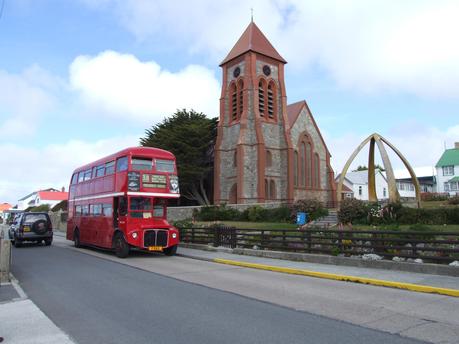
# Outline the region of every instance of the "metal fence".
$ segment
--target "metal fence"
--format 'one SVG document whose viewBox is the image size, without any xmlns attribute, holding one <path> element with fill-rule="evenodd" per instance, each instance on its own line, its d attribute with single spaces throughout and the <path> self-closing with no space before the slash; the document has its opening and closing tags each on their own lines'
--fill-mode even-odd
<svg viewBox="0 0 459 344">
<path fill-rule="evenodd" d="M 446 263 L 459 259 L 459 241 L 457 232 L 365 230 L 345 230 L 317 228 L 309 228 L 305 230 L 291 229 L 274 230 L 242 229 L 231 227 L 218 226 L 214 227 L 197 227 L 181 228 L 181 241 L 185 243 L 207 244 L 232 248 L 248 248 L 253 249 L 337 255 L 354 256 L 373 253 L 388 259 L 395 257 L 416 259 L 420 258 L 427 262 Z"/>
</svg>

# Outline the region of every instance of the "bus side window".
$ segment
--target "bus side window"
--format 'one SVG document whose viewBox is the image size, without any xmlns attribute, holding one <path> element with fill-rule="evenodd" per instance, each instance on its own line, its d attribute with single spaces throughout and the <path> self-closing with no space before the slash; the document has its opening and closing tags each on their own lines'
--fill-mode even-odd
<svg viewBox="0 0 459 344">
<path fill-rule="evenodd" d="M 126 216 L 127 214 L 127 198 L 125 197 L 120 197 L 119 202 L 119 215 L 122 216 Z"/>
</svg>

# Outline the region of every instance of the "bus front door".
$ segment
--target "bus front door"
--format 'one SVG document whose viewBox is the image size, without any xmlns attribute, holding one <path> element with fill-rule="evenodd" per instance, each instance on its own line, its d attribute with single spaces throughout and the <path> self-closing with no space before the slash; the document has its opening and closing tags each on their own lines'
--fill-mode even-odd
<svg viewBox="0 0 459 344">
<path fill-rule="evenodd" d="M 113 210 L 113 224 L 114 230 L 119 229 L 125 233 L 126 232 L 127 220 L 128 205 L 127 201 L 127 197 L 123 196 L 119 197 L 115 197 L 114 201 Z"/>
</svg>

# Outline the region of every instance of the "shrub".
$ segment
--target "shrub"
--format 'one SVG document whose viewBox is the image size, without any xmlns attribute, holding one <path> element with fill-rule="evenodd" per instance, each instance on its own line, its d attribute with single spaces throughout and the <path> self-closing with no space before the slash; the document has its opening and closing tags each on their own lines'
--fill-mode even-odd
<svg viewBox="0 0 459 344">
<path fill-rule="evenodd" d="M 257 206 L 252 206 L 248 208 L 248 220 L 252 222 L 262 221 L 262 220 L 266 219 L 266 209 L 260 206 L 256 205 Z"/>
<path fill-rule="evenodd" d="M 66 200 L 64 200 L 58 203 L 50 209 L 54 212 L 60 210 L 67 211 L 68 207 L 68 201 Z"/>
<path fill-rule="evenodd" d="M 424 201 L 443 201 L 447 200 L 449 196 L 448 193 L 421 193 L 421 200 Z"/>
<path fill-rule="evenodd" d="M 193 216 L 196 220 L 203 221 L 217 221 L 232 220 L 230 221 L 240 220 L 243 218 L 242 213 L 238 210 L 233 208 L 227 207 L 223 204 L 219 206 L 211 206 L 203 207 L 200 209 L 195 209 L 193 212 Z"/>
<path fill-rule="evenodd" d="M 352 199 L 346 199 L 341 202 L 340 208 L 338 212 L 338 218 L 341 223 L 346 223 L 361 222 L 366 220 L 367 214 L 367 207 L 364 201 L 350 198 Z"/>
<path fill-rule="evenodd" d="M 275 222 L 290 222 L 291 220 L 291 211 L 289 207 L 287 206 L 280 206 L 280 207 L 269 209 L 265 209 L 266 211 L 266 218 L 268 221 Z"/>
<path fill-rule="evenodd" d="M 448 204 L 453 205 L 459 205 L 459 196 L 454 196 L 456 197 L 453 197 L 448 200 Z"/>
<path fill-rule="evenodd" d="M 47 204 L 43 204 L 38 206 L 30 208 L 31 209 L 27 211 L 36 212 L 48 212 L 50 210 L 50 206 Z"/>
<path fill-rule="evenodd" d="M 299 200 L 294 203 L 291 207 L 291 215 L 290 213 L 291 219 L 296 220 L 297 212 L 304 212 L 308 214 L 308 220 L 312 221 L 322 217 L 328 215 L 328 210 L 324 207 L 323 203 L 315 199 L 305 199 L 303 200 Z"/>
</svg>

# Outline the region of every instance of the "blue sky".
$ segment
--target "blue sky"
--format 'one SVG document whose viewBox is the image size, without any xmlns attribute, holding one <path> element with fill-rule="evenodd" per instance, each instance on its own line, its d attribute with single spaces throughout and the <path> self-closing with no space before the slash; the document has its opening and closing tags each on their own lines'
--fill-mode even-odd
<svg viewBox="0 0 459 344">
<path fill-rule="evenodd" d="M 289 62 L 285 68 L 288 103 L 306 99 L 332 153 L 332 164 L 337 174 L 354 148 L 369 134 L 377 131 L 396 145 L 415 166 L 434 166 L 445 146 L 450 147 L 459 139 L 459 48 L 457 44 L 459 8 L 457 1 L 317 1 L 283 0 L 272 1 L 252 0 L 195 1 L 109 0 L 5 0 L 0 25 L 0 151 L 4 162 L 0 171 L 0 200 L 15 203 L 18 198 L 36 189 L 67 186 L 71 172 L 75 167 L 123 147 L 137 144 L 145 129 L 182 107 L 193 108 L 212 117 L 218 116 L 221 74 L 218 66 L 250 22 L 250 7 L 254 8 L 254 20 L 283 57 Z M 366 163 L 362 154 L 356 163 Z M 402 166 L 395 160 L 395 168 Z"/>
</svg>

